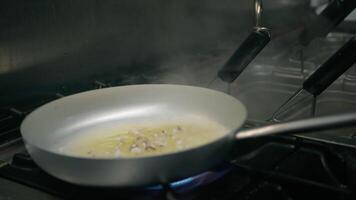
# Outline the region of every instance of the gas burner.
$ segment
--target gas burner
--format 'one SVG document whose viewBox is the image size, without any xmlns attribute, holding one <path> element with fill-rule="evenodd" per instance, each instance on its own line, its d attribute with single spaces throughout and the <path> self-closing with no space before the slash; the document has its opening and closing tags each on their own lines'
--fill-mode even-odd
<svg viewBox="0 0 356 200">
<path fill-rule="evenodd" d="M 11 163 L 3 165 L 0 169 L 0 177 L 6 178 L 13 181 L 26 185 L 63 198 L 73 197 L 94 197 L 98 196 L 102 197 L 104 193 L 109 200 L 113 197 L 124 195 L 130 197 L 134 197 L 140 199 L 154 199 L 161 198 L 166 199 L 165 195 L 186 195 L 198 189 L 212 184 L 217 181 L 223 179 L 224 175 L 231 171 L 234 167 L 230 164 L 224 164 L 210 171 L 165 185 L 158 185 L 149 187 L 127 188 L 103 188 L 87 187 L 71 184 L 60 180 L 49 175 L 39 168 L 27 153 L 19 153 L 14 155 Z"/>
<path fill-rule="evenodd" d="M 149 187 L 129 188 L 109 188 L 85 187 L 71 184 L 57 179 L 44 172 L 36 165 L 28 154 L 16 154 L 12 159 L 12 163 L 1 165 L 0 170 L 0 177 L 35 188 L 59 198 L 68 199 L 94 199 L 98 198 L 111 199 L 134 199 L 161 200 L 205 199 L 209 200 L 218 199 L 265 199 L 270 197 L 274 199 L 305 199 L 306 195 L 313 196 L 318 196 L 324 199 L 355 199 L 354 186 L 349 180 L 354 180 L 355 169 L 352 164 L 356 163 L 354 158 L 355 152 L 331 146 L 327 146 L 311 141 L 289 137 L 274 137 L 269 140 L 265 139 L 262 144 L 254 146 L 252 152 L 233 161 L 229 164 L 225 164 L 210 171 L 165 185 L 158 185 Z M 244 145 L 251 146 L 250 142 Z M 240 149 L 244 146 L 239 145 Z"/>
<path fill-rule="evenodd" d="M 222 177 L 232 169 L 231 165 L 227 164 L 224 164 L 224 165 L 210 171 L 202 173 L 198 175 L 190 177 L 177 181 L 171 183 L 167 185 L 157 185 L 145 188 L 151 190 L 163 190 L 168 189 L 173 191 L 176 193 L 184 193 L 192 191 L 196 189 L 207 185 L 221 178 Z"/>
</svg>

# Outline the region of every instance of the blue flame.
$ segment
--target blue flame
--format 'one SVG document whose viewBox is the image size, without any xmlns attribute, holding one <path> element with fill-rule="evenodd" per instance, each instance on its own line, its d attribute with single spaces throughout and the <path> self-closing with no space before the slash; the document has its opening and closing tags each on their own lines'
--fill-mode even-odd
<svg viewBox="0 0 356 200">
<path fill-rule="evenodd" d="M 189 183 L 190 183 L 195 179 L 192 177 L 191 177 L 178 181 L 172 183 L 169 185 L 173 188 L 188 184 Z"/>
<path fill-rule="evenodd" d="M 173 182 L 168 185 L 167 186 L 171 189 L 178 190 L 182 191 L 182 190 L 186 191 L 187 190 L 194 189 L 195 187 L 203 185 L 208 184 L 218 179 L 223 176 L 229 171 L 233 168 L 229 165 L 223 165 L 219 167 L 221 168 L 217 168 L 213 171 L 204 172 L 204 173 L 194 176 L 177 181 Z M 162 185 L 154 185 L 156 186 L 147 187 L 147 189 L 152 190 L 162 190 L 166 187 Z"/>
<path fill-rule="evenodd" d="M 174 182 L 173 182 L 169 184 L 170 188 L 175 189 L 173 188 L 178 188 L 178 187 L 186 185 L 192 182 L 195 179 L 192 177 L 190 177 L 188 178 Z M 148 187 L 148 189 L 155 190 L 162 190 L 163 188 L 163 186 L 161 185 L 158 185 L 154 186 Z"/>
</svg>

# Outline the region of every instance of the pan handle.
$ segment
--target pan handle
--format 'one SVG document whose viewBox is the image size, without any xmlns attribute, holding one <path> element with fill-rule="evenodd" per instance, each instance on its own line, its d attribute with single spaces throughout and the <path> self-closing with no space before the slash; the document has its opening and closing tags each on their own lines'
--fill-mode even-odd
<svg viewBox="0 0 356 200">
<path fill-rule="evenodd" d="M 328 33 L 335 27 L 355 9 L 356 5 L 356 0 L 333 0 L 312 22 L 304 29 L 300 35 L 299 40 L 302 45 L 307 46 L 314 38 L 323 36 Z"/>
<path fill-rule="evenodd" d="M 234 138 L 239 139 L 243 139 L 281 134 L 290 134 L 303 133 L 315 131 L 319 131 L 334 128 L 346 127 L 351 126 L 356 126 L 356 112 L 351 113 L 321 117 L 305 119 L 296 121 L 286 122 L 256 128 L 245 130 L 239 131 Z"/>
<path fill-rule="evenodd" d="M 341 75 L 353 65 L 356 61 L 356 36 L 354 36 L 335 53 L 320 67 L 306 80 L 304 81 L 303 85 L 303 89 L 316 96 L 320 94 L 329 86 Z"/>
<path fill-rule="evenodd" d="M 255 27 L 253 31 L 250 34 L 243 42 L 237 50 L 236 50 L 223 67 L 219 70 L 218 75 L 222 81 L 231 83 L 240 75 L 247 66 L 259 53 L 266 45 L 270 41 L 271 37 L 268 29 L 261 27 Z"/>
</svg>

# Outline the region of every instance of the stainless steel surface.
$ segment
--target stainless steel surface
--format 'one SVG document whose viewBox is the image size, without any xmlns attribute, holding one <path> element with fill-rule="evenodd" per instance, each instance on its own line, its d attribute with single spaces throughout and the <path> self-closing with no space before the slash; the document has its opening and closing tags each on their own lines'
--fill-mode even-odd
<svg viewBox="0 0 356 200">
<path fill-rule="evenodd" d="M 326 61 L 317 69 L 304 81 L 301 89 L 300 89 L 276 110 L 271 119 L 278 121 L 281 115 L 285 115 L 284 112 L 289 112 L 300 103 L 305 100 L 309 100 L 312 105 L 311 108 L 311 116 L 314 116 L 315 114 L 316 97 L 320 95 L 320 94 L 351 67 L 356 63 L 356 58 L 355 54 L 356 48 L 356 37 L 354 36 L 339 49 Z M 303 63 L 301 68 L 304 69 Z M 303 59 L 302 55 L 300 59 Z"/>
<path fill-rule="evenodd" d="M 266 60 L 254 63 L 250 67 L 232 86 L 232 95 L 242 101 L 247 108 L 249 114 L 248 121 L 249 126 L 260 126 L 266 124 L 273 112 L 297 91 L 300 86 L 308 75 L 316 69 L 316 67 L 329 57 L 347 41 L 353 35 L 334 32 L 324 39 L 316 40 L 311 43 L 304 51 L 304 70 L 301 72 L 299 58 L 291 57 L 285 62 L 266 63 Z M 322 94 L 316 99 L 315 110 L 315 116 L 322 116 L 336 114 L 340 114 L 356 110 L 356 70 L 355 65 L 338 79 Z M 356 147 L 356 137 L 355 139 L 356 127 L 351 128 L 334 130 L 304 134 L 297 134 L 297 136 L 327 143 Z M 289 113 L 290 115 L 286 116 L 286 120 L 302 119 L 310 116 L 311 105 L 300 104 L 294 113 Z M 254 83 L 248 83 L 249 80 L 254 80 Z M 320 50 L 320 46 L 325 47 Z"/>
<path fill-rule="evenodd" d="M 284 121 L 285 118 L 295 113 L 303 106 L 308 104 L 313 106 L 314 98 L 315 97 L 302 88 L 298 90 L 293 94 L 293 95 L 274 112 L 271 118 L 271 120 L 277 122 Z M 311 108 L 311 111 L 316 109 Z"/>
<path fill-rule="evenodd" d="M 304 51 L 304 70 L 301 72 L 299 58 L 292 57 L 287 60 L 282 61 L 277 57 L 271 59 L 265 58 L 251 64 L 248 70 L 243 74 L 232 84 L 231 94 L 243 102 L 247 107 L 249 114 L 248 120 L 258 125 L 266 123 L 277 109 L 291 97 L 295 91 L 299 89 L 305 79 L 325 60 L 329 57 L 347 41 L 352 36 L 345 34 L 337 34 L 333 33 L 325 39 L 313 41 Z M 322 94 L 316 99 L 316 116 L 334 114 L 338 114 L 356 109 L 355 98 L 356 90 L 355 65 L 338 79 Z M 299 119 L 309 117 L 311 108 L 310 105 L 300 104 L 295 113 L 291 112 L 289 116 L 285 116 L 287 120 Z M 343 133 L 336 131 L 335 136 Z M 320 50 L 320 46 L 326 47 Z M 275 63 L 270 61 L 276 59 Z M 252 83 L 250 80 L 254 80 Z"/>
<path fill-rule="evenodd" d="M 245 29 L 253 25 L 253 15 L 251 2 L 247 11 L 242 13 L 238 10 L 243 9 L 239 3 L 229 0 L 218 3 L 214 1 L 181 1 L 169 2 L 160 0 L 155 2 L 143 2 L 135 0 L 125 0 L 121 1 L 111 0 L 100 2 L 93 0 L 72 2 L 56 1 L 40 2 L 31 0 L 24 3 L 16 1 L 1 1 L 0 8 L 7 8 L 0 13 L 2 21 L 2 33 L 0 37 L 0 90 L 5 93 L 0 100 L 0 106 L 12 106 L 18 101 L 25 102 L 25 98 L 30 96 L 34 97 L 51 91 L 65 88 L 70 84 L 77 85 L 97 79 L 112 77 L 118 80 L 142 74 L 159 75 L 165 68 L 164 64 L 167 59 L 178 56 L 182 53 L 203 53 L 214 49 L 225 41 L 236 41 L 236 34 L 243 34 Z M 251 20 L 235 21 L 238 17 L 249 15 Z"/>
<path fill-rule="evenodd" d="M 28 151 L 36 163 L 48 173 L 63 180 L 77 184 L 101 186 L 136 186 L 170 182 L 202 172 L 219 163 L 224 159 L 231 146 L 235 132 L 242 126 L 246 118 L 246 111 L 243 105 L 236 99 L 223 93 L 203 88 L 174 85 L 134 85 L 96 90 L 67 97 L 52 102 L 36 110 L 25 118 L 21 126 L 21 132 Z M 59 152 L 61 147 L 69 142 L 83 130 L 90 129 L 100 126 L 110 126 L 114 123 L 135 123 L 146 121 L 184 119 L 198 119 L 206 118 L 220 123 L 229 130 L 226 135 L 206 145 L 170 154 L 156 156 L 136 158 L 115 158 L 109 159 L 74 157 Z"/>
<path fill-rule="evenodd" d="M 121 80 L 132 80 L 141 74 L 161 77 L 161 72 L 174 72 L 178 63 L 182 65 L 191 65 L 188 59 L 182 58 L 181 54 L 198 56 L 207 52 L 217 52 L 229 55 L 254 25 L 253 2 L 249 0 L 231 1 L 198 0 L 194 1 L 185 0 L 168 2 L 163 0 L 159 0 L 155 2 L 143 2 L 135 0 L 126 0 L 118 1 L 114 0 L 100 1 L 91 0 L 71 2 L 65 1 L 37 1 L 31 0 L 24 2 L 17 0 L 0 2 L 0 8 L 7 8 L 0 13 L 0 17 L 3 21 L 0 39 L 0 90 L 5 93 L 0 100 L 0 106 L 15 106 L 19 103 L 24 103 L 31 97 L 36 97 L 53 92 L 62 92 L 68 95 L 67 88 L 96 80 L 110 79 Z M 299 13 L 313 13 L 308 9 L 309 0 L 294 1 L 290 0 L 276 0 L 264 5 L 264 25 L 278 32 L 282 32 L 291 27 L 295 30 L 296 24 L 302 25 L 305 20 Z M 221 51 L 223 45 L 227 45 L 227 52 Z M 174 83 L 167 79 L 165 83 Z M 169 60 L 173 63 L 166 65 Z M 289 11 L 296 11 L 293 15 Z M 207 64 L 205 68 L 212 67 Z"/>
</svg>

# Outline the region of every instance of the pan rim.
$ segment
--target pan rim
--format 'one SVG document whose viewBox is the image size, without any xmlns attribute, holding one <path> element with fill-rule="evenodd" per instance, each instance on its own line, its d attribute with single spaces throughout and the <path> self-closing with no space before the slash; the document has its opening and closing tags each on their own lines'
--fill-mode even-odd
<svg viewBox="0 0 356 200">
<path fill-rule="evenodd" d="M 20 132 L 25 145 L 29 145 L 34 147 L 42 151 L 47 153 L 70 158 L 77 159 L 92 160 L 109 161 L 128 160 L 132 160 L 149 159 L 168 156 L 175 154 L 187 153 L 191 151 L 194 151 L 203 147 L 211 145 L 218 142 L 227 137 L 234 136 L 241 128 L 247 118 L 247 110 L 244 104 L 239 100 L 233 96 L 220 91 L 208 88 L 196 86 L 175 84 L 137 84 L 131 85 L 118 86 L 106 88 L 97 89 L 85 91 L 78 93 L 72 94 L 59 99 L 54 100 L 43 105 L 35 109 L 29 114 L 25 117 L 20 126 Z M 241 111 L 242 119 L 236 121 L 236 126 L 232 129 L 230 129 L 220 137 L 218 137 L 206 143 L 196 146 L 172 152 L 168 152 L 155 155 L 150 155 L 130 157 L 89 157 L 73 155 L 45 148 L 33 143 L 29 142 L 24 135 L 24 125 L 29 119 L 33 113 L 38 112 L 43 109 L 50 104 L 61 101 L 65 98 L 67 99 L 75 96 L 84 95 L 87 93 L 91 93 L 98 90 L 108 90 L 118 88 L 139 87 L 143 86 L 156 87 L 181 87 L 201 89 L 213 92 L 215 92 L 232 99 L 241 107 Z"/>
</svg>

